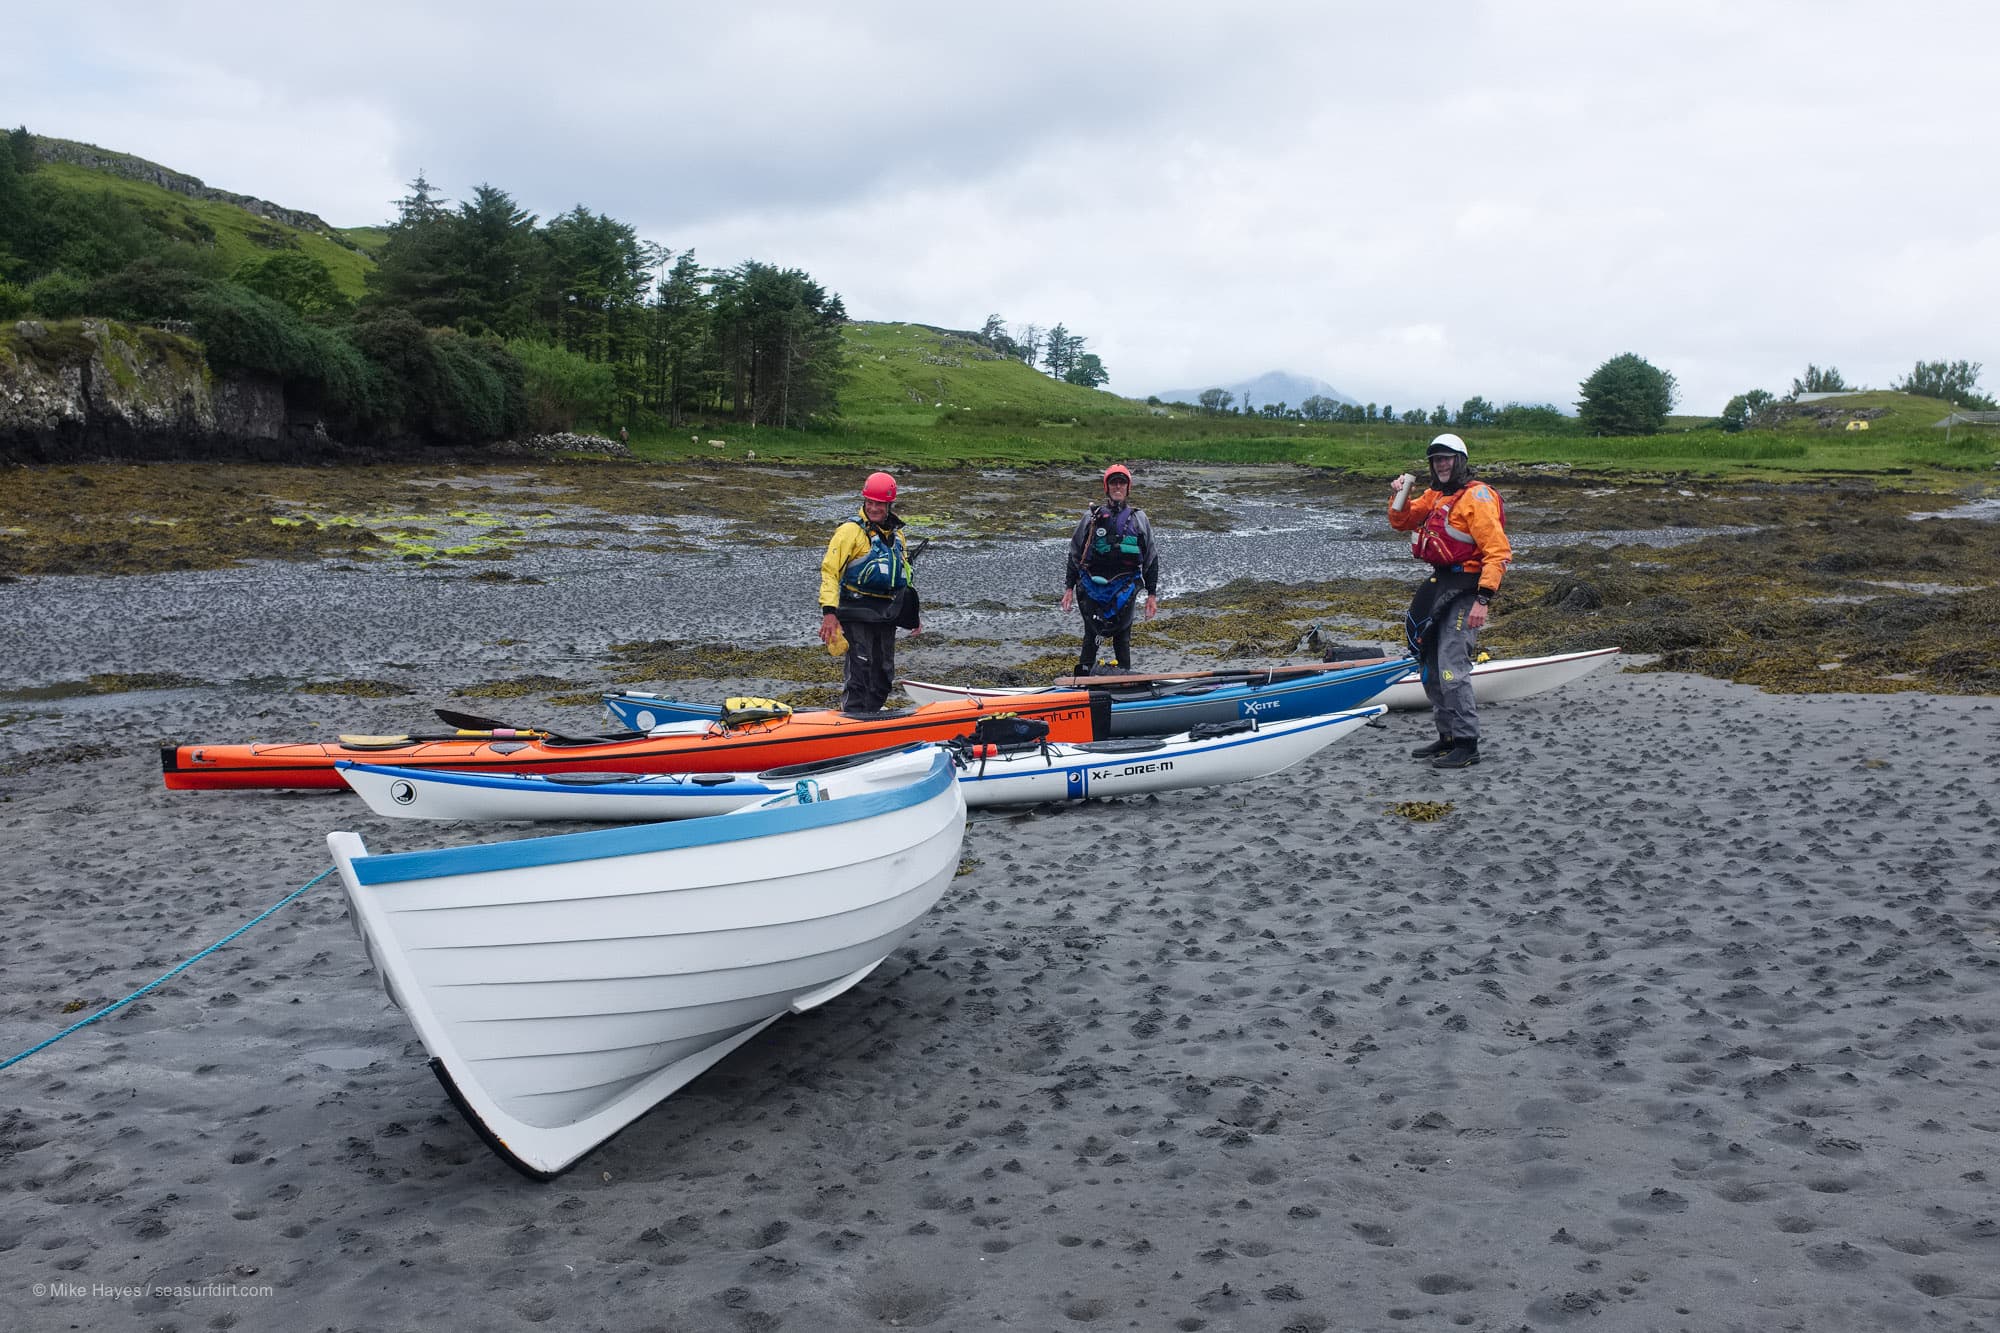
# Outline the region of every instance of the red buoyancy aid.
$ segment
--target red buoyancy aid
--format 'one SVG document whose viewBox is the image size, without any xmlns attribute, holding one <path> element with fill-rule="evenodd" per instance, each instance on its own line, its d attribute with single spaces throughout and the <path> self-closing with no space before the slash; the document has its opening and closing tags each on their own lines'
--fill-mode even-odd
<svg viewBox="0 0 2000 1333">
<path fill-rule="evenodd" d="M 1452 511 L 1460 501 L 1476 490 L 1484 490 L 1492 499 L 1497 516 L 1504 525 L 1504 503 L 1498 493 L 1483 483 L 1475 481 L 1464 488 L 1439 500 L 1426 516 L 1425 521 L 1413 537 L 1412 554 L 1416 558 L 1437 567 L 1460 565 L 1480 555 L 1480 547 L 1470 532 L 1452 522 Z"/>
</svg>

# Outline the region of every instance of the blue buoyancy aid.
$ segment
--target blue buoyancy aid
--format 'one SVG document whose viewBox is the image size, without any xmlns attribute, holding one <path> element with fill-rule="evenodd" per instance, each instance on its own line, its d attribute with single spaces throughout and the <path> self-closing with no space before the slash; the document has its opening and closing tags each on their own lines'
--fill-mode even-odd
<svg viewBox="0 0 2000 1333">
<path fill-rule="evenodd" d="M 868 550 L 849 563 L 842 574 L 841 587 L 843 602 L 854 599 L 864 605 L 870 602 L 888 603 L 911 584 L 911 568 L 897 534 L 872 527 L 866 529 L 870 544 Z"/>
</svg>

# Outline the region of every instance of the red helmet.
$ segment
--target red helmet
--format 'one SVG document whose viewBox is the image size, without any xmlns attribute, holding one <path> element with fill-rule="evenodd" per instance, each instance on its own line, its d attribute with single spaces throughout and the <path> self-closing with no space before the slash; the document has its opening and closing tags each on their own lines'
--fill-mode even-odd
<svg viewBox="0 0 2000 1333">
<path fill-rule="evenodd" d="M 892 503 L 897 497 L 897 484 L 892 475 L 882 471 L 877 471 L 869 476 L 864 484 L 861 494 L 863 499 L 885 503 Z"/>
<path fill-rule="evenodd" d="M 1132 473 L 1128 466 L 1121 463 L 1115 463 L 1108 466 L 1103 472 L 1103 484 L 1107 494 L 1110 482 L 1114 476 L 1122 476 L 1129 487 L 1132 481 Z"/>
</svg>

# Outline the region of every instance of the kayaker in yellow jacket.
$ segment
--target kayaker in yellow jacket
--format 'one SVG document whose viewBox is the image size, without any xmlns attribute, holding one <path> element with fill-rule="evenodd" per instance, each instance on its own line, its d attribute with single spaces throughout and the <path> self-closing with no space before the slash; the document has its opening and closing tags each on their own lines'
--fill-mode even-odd
<svg viewBox="0 0 2000 1333">
<path fill-rule="evenodd" d="M 1471 674 L 1478 633 L 1488 619 L 1490 602 L 1499 589 L 1513 551 L 1504 529 L 1504 505 L 1496 490 L 1473 476 L 1467 446 L 1456 434 L 1437 435 L 1426 451 L 1431 484 L 1421 495 L 1410 496 L 1416 478 L 1407 472 L 1394 481 L 1387 515 L 1392 529 L 1413 533 L 1412 555 L 1433 567 L 1430 576 L 1418 587 L 1406 616 L 1406 637 L 1420 664 L 1422 684 L 1433 708 L 1439 740 L 1412 751 L 1412 758 L 1429 759 L 1438 768 L 1463 768 L 1478 763 L 1480 730 Z"/>
<path fill-rule="evenodd" d="M 877 471 L 863 485 L 859 516 L 836 527 L 822 561 L 819 599 L 822 610 L 820 641 L 833 647 L 837 638 L 845 637 L 843 712 L 879 712 L 893 686 L 895 630 L 900 626 L 921 633 L 921 612 L 903 534 L 903 520 L 892 511 L 898 488 L 891 473 Z"/>
</svg>

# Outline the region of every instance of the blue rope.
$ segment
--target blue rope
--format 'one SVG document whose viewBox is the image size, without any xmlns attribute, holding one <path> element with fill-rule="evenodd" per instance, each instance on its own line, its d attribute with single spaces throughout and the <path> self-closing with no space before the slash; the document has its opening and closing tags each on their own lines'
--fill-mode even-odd
<svg viewBox="0 0 2000 1333">
<path fill-rule="evenodd" d="M 129 1004 L 209 954 L 229 943 L 285 906 L 333 872 L 333 867 L 329 867 L 235 931 L 123 998 L 20 1053 L 0 1062 L 0 1069 L 6 1069 L 65 1037 Z"/>
</svg>

